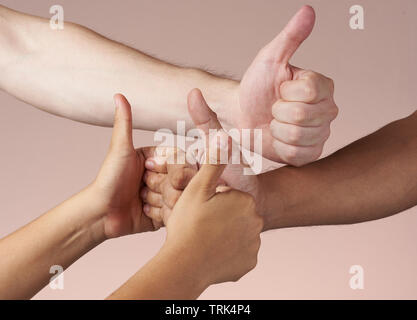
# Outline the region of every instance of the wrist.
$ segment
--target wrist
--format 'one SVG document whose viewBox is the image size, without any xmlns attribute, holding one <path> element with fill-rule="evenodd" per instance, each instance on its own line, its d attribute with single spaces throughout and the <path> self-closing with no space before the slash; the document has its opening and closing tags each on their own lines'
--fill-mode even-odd
<svg viewBox="0 0 417 320">
<path fill-rule="evenodd" d="M 237 113 L 239 106 L 239 82 L 235 80 L 219 77 L 206 72 L 199 71 L 204 78 L 206 83 L 205 88 L 200 88 L 209 106 L 216 114 L 222 125 L 233 127 L 231 120 Z M 224 127 L 224 129 L 229 129 L 228 127 Z"/>
<path fill-rule="evenodd" d="M 103 220 L 107 213 L 105 205 L 99 196 L 93 184 L 88 186 L 79 193 L 79 195 L 83 204 L 83 209 L 79 211 L 82 213 L 84 222 L 79 227 L 84 229 L 84 232 L 88 234 L 93 244 L 97 245 L 107 240 L 107 236 L 105 234 L 104 224 L 104 220 Z"/>
<path fill-rule="evenodd" d="M 196 299 L 207 287 L 204 281 L 196 275 L 195 271 L 199 269 L 198 266 L 189 262 L 190 258 L 189 254 L 184 255 L 179 246 L 166 242 L 157 254 L 143 267 L 120 288 L 109 297 L 109 299 L 127 299 L 166 300 L 164 299 L 175 300 Z"/>
<path fill-rule="evenodd" d="M 180 239 L 176 237 L 174 240 L 167 240 L 162 247 L 158 254 L 164 261 L 170 261 L 168 265 L 173 266 L 173 261 L 175 261 L 175 269 L 178 270 L 178 275 L 181 279 L 181 283 L 183 287 L 191 292 L 196 298 L 214 282 L 211 280 L 210 273 L 204 267 L 207 263 L 202 255 L 200 250 L 190 243 L 186 243 L 182 244 Z"/>
<path fill-rule="evenodd" d="M 281 189 L 279 182 L 277 184 L 278 178 L 276 175 L 276 170 L 258 175 L 259 187 L 259 193 L 261 196 L 260 212 L 264 220 L 264 224 L 263 231 L 284 227 L 283 218 L 283 214 L 286 211 L 285 206 L 285 196 Z"/>
</svg>

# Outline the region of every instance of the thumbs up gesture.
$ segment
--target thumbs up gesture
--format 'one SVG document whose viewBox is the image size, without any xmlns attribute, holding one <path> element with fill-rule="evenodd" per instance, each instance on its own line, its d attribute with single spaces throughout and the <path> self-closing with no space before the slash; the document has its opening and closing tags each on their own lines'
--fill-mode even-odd
<svg viewBox="0 0 417 320">
<path fill-rule="evenodd" d="M 221 185 L 221 188 L 233 188 L 250 194 L 255 201 L 256 210 L 260 214 L 264 213 L 263 203 L 264 193 L 260 186 L 258 176 L 244 174 L 250 168 L 242 163 L 233 163 L 229 158 L 233 149 L 239 151 L 239 156 L 243 156 L 221 126 L 216 115 L 207 104 L 200 89 L 192 89 L 188 96 L 188 109 L 190 116 L 199 132 L 205 149 L 201 158 L 196 159 L 198 165 L 205 161 L 205 156 L 211 163 L 220 160 L 221 164 L 214 167 L 221 176 L 216 177 L 215 182 Z M 144 153 L 146 161 L 145 165 L 147 170 L 144 177 L 145 186 L 141 192 L 141 196 L 144 202 L 144 212 L 153 222 L 156 228 L 166 225 L 174 207 L 181 194 L 198 170 L 197 166 L 189 163 L 175 163 L 176 154 L 184 153 L 178 149 L 169 150 L 164 156 L 155 157 L 154 148 L 146 148 Z M 216 143 L 222 143 L 225 147 L 217 153 L 209 152 L 216 149 Z M 224 170 L 217 170 L 225 166 Z"/>
<path fill-rule="evenodd" d="M 178 253 L 178 261 L 191 278 L 198 279 L 204 288 L 212 284 L 228 281 L 236 281 L 256 266 L 257 262 L 257 256 L 261 241 L 260 236 L 263 226 L 263 219 L 257 213 L 255 199 L 250 194 L 227 187 L 219 193 L 218 182 L 227 165 L 221 161 L 220 155 L 225 149 L 212 139 L 207 145 L 208 149 L 205 153 L 205 161 L 184 190 L 175 205 L 166 223 L 167 233 L 167 239 L 163 249 Z M 187 268 L 190 264 L 193 268 Z"/>
<path fill-rule="evenodd" d="M 239 104 L 234 108 L 226 110 L 214 109 L 222 126 L 226 129 L 232 128 L 245 129 L 262 129 L 262 156 L 277 162 L 300 166 L 315 160 L 321 155 L 324 144 L 330 133 L 330 122 L 336 118 L 338 110 L 333 99 L 333 84 L 332 80 L 316 72 L 301 69 L 290 65 L 289 61 L 295 52 L 312 31 L 315 20 L 314 10 L 308 6 L 304 6 L 296 13 L 281 32 L 268 44 L 262 48 L 244 75 L 239 88 Z"/>
</svg>

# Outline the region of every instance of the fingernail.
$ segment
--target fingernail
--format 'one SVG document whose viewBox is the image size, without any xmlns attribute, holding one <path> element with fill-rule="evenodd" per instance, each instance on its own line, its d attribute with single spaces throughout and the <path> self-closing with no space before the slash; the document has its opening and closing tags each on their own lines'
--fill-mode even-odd
<svg viewBox="0 0 417 320">
<path fill-rule="evenodd" d="M 146 213 L 149 213 L 150 209 L 150 206 L 147 204 L 146 203 L 143 207 L 143 211 Z"/>
<path fill-rule="evenodd" d="M 149 170 L 150 170 L 154 169 L 155 165 L 153 161 L 148 159 L 148 160 L 145 161 L 145 168 Z"/>
</svg>

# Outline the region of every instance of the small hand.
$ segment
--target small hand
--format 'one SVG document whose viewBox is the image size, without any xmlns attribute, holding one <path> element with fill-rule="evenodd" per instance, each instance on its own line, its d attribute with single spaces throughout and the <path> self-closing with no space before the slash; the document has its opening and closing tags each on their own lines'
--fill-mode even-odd
<svg viewBox="0 0 417 320">
<path fill-rule="evenodd" d="M 153 223 L 156 227 L 160 227 L 166 225 L 168 219 L 177 201 L 185 188 L 198 170 L 198 164 L 192 164 L 188 162 L 182 163 L 177 163 L 176 159 L 180 156 L 184 156 L 185 152 L 177 148 L 172 148 L 149 147 L 145 155 L 145 163 L 146 171 L 143 179 L 145 184 L 141 191 L 141 197 L 145 203 L 143 209 L 146 215 L 152 219 Z M 159 148 L 157 153 L 156 148 Z"/>
<path fill-rule="evenodd" d="M 132 119 L 131 108 L 128 102 L 124 96 L 117 94 L 114 98 L 116 106 L 114 125 L 110 148 L 97 177 L 91 186 L 98 202 L 101 208 L 104 233 L 107 238 L 112 238 L 138 232 L 150 231 L 155 229 L 151 220 L 143 212 L 141 199 L 139 195 L 139 191 L 142 185 L 142 178 L 144 171 L 144 164 L 145 160 L 142 149 L 134 149 L 132 135 Z"/>
<path fill-rule="evenodd" d="M 263 227 L 263 219 L 257 214 L 255 202 L 252 196 L 246 193 L 229 188 L 221 193 L 217 191 L 218 180 L 227 165 L 209 161 L 210 154 L 206 151 L 205 162 L 187 186 L 176 203 L 167 222 L 167 239 L 164 248 L 178 253 L 192 260 L 193 267 L 189 276 L 203 281 L 205 286 L 226 281 L 236 281 L 257 265 L 257 255 L 260 245 L 260 233 Z M 217 145 L 210 143 L 210 148 L 217 149 Z"/>
<path fill-rule="evenodd" d="M 147 169 L 144 179 L 146 185 L 141 194 L 142 198 L 146 203 L 144 207 L 145 213 L 155 221 L 166 224 L 169 218 L 170 214 L 182 192 L 192 178 L 198 172 L 198 167 L 187 162 L 183 164 L 175 164 L 174 154 L 183 153 L 180 149 L 172 149 L 171 152 L 157 159 L 153 157 L 147 157 L 145 165 Z M 260 189 L 258 177 L 254 175 L 244 175 L 244 169 L 246 167 L 242 164 L 228 164 L 225 169 L 218 183 L 251 194 L 254 198 L 258 212 L 263 214 L 263 194 Z M 226 135 L 222 129 L 215 113 L 209 107 L 198 89 L 193 89 L 188 96 L 188 103 L 189 113 L 194 122 L 196 128 L 200 129 L 203 134 L 204 138 L 208 140 L 209 134 L 209 129 L 216 129 L 220 133 Z M 208 148 L 208 141 L 203 144 Z"/>
</svg>

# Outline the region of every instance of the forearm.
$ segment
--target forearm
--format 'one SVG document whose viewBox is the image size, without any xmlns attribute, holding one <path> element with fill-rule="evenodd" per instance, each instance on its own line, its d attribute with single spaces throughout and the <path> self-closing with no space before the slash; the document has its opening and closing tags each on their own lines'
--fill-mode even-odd
<svg viewBox="0 0 417 320">
<path fill-rule="evenodd" d="M 260 180 L 266 195 L 265 229 L 300 226 L 339 224 L 350 224 L 383 218 L 402 211 L 417 204 L 417 130 L 417 112 L 408 117 L 392 123 L 374 133 L 351 144 L 328 157 L 316 162 L 300 168 L 286 167 L 261 175 Z"/>
<path fill-rule="evenodd" d="M 110 299 L 142 299 L 146 300 L 181 299 L 196 299 L 208 286 L 206 279 L 198 274 L 198 264 L 193 261 L 195 254 L 188 254 L 183 250 L 179 250 L 172 247 L 164 245 L 159 253 L 117 290 L 107 298 Z"/>
<path fill-rule="evenodd" d="M 231 80 L 219 78 L 197 69 L 181 68 L 159 61 L 131 48 L 105 38 L 94 32 L 78 25 L 66 22 L 63 30 L 52 30 L 49 26 L 49 20 L 19 13 L 0 6 L 0 45 L 3 51 L 0 55 L 0 87 L 20 99 L 48 112 L 78 121 L 104 126 L 111 126 L 114 112 L 112 97 L 117 92 L 123 92 L 131 103 L 134 115 L 133 124 L 136 129 L 155 130 L 162 128 L 169 128 L 176 132 L 176 120 L 185 119 L 188 127 L 193 127 L 188 115 L 186 103 L 188 92 L 195 87 L 201 88 L 212 108 L 225 107 L 237 102 L 236 97 L 237 82 Z"/>
<path fill-rule="evenodd" d="M 65 269 L 80 257 L 104 240 L 101 220 L 91 214 L 93 205 L 89 190 L 85 189 L 73 197 L 26 226 L 13 233 L 0 241 L 0 299 L 26 299 L 30 298 L 46 285 L 51 277 L 50 270 L 51 266 L 58 265 Z"/>
</svg>

